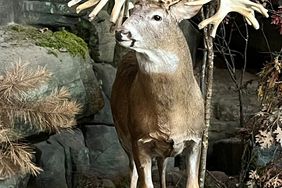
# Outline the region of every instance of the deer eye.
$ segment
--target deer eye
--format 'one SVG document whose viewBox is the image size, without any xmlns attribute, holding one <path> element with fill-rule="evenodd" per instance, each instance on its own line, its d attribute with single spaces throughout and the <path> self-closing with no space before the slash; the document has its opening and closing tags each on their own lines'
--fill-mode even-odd
<svg viewBox="0 0 282 188">
<path fill-rule="evenodd" d="M 161 21 L 162 19 L 162 17 L 158 15 L 154 15 L 152 18 L 156 21 Z"/>
</svg>

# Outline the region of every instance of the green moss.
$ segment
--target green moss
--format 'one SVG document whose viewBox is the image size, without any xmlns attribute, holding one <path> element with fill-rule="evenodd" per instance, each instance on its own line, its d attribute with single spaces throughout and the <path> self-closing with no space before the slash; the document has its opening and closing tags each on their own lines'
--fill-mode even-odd
<svg viewBox="0 0 282 188">
<path fill-rule="evenodd" d="M 19 25 L 11 25 L 7 27 L 9 31 L 9 29 L 10 29 L 17 32 L 21 32 L 25 30 L 23 26 Z"/>
<path fill-rule="evenodd" d="M 83 57 L 85 58 L 85 57 L 88 52 L 87 44 L 82 39 L 71 33 L 66 31 L 58 31 L 53 33 L 47 37 L 41 38 L 39 40 L 38 39 L 36 44 L 43 47 L 47 47 L 56 49 L 61 50 L 65 50 L 65 49 L 73 55 L 75 55 L 79 54 Z"/>
<path fill-rule="evenodd" d="M 84 58 L 85 58 L 88 53 L 88 49 L 87 45 L 84 41 L 84 40 L 74 34 L 71 33 L 64 30 L 62 31 L 53 32 L 49 30 L 42 32 L 38 29 L 33 27 L 18 25 L 10 25 L 12 26 L 8 26 L 5 30 L 12 36 L 10 40 L 24 41 L 27 40 L 39 46 L 54 49 L 61 51 L 67 51 L 73 55 L 73 56 L 80 55 Z"/>
</svg>

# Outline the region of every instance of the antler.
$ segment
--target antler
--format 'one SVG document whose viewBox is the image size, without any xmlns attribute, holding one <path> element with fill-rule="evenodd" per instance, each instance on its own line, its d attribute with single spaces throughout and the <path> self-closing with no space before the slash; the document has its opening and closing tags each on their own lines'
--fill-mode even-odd
<svg viewBox="0 0 282 188">
<path fill-rule="evenodd" d="M 267 17 L 269 16 L 266 9 L 261 5 L 250 1 L 251 0 L 220 0 L 219 8 L 215 15 L 203 21 L 199 25 L 200 30 L 205 27 L 209 24 L 213 25 L 211 36 L 215 37 L 217 29 L 219 25 L 227 14 L 230 12 L 238 12 L 246 18 L 248 24 L 253 26 L 255 29 L 259 29 L 259 24 L 256 18 L 255 19 L 254 11 L 256 11 Z M 129 0 L 115 0 L 115 2 L 111 15 L 110 21 L 115 24 L 119 25 L 121 22 L 124 14 L 128 14 L 128 4 Z M 93 20 L 97 14 L 98 14 L 108 1 L 109 0 L 89 0 L 84 3 L 80 5 L 76 8 L 76 12 L 78 13 L 83 10 L 96 5 L 96 6 L 93 10 L 89 15 L 90 20 Z M 185 5 L 190 6 L 201 6 L 213 0 L 193 0 L 195 1 L 186 2 Z M 165 6 L 169 6 L 178 2 L 182 0 L 176 0 L 172 1 L 168 0 L 159 0 L 165 2 Z M 71 0 L 68 4 L 69 7 L 73 6 L 79 3 L 84 0 Z"/>
<path fill-rule="evenodd" d="M 252 2 L 249 0 L 220 0 L 220 3 L 219 8 L 215 15 L 203 21 L 199 24 L 199 28 L 201 29 L 205 27 L 209 24 L 213 24 L 213 27 L 211 35 L 213 37 L 215 37 L 216 33 L 216 31 L 220 23 L 229 12 L 237 12 L 244 16 L 245 17 L 248 24 L 253 26 L 255 29 L 259 29 L 259 24 L 256 18 L 255 19 L 254 11 L 256 11 L 267 17 L 269 16 L 267 12 L 269 12 L 262 5 Z M 204 4 L 210 1 L 211 0 L 197 0 L 199 1 L 194 1 L 185 3 L 185 5 L 193 6 Z"/>
<path fill-rule="evenodd" d="M 92 7 L 96 5 L 96 6 L 93 10 L 89 15 L 89 19 L 92 20 L 94 19 L 97 14 L 98 14 L 108 1 L 109 0 L 89 0 L 80 5 L 76 8 L 76 12 L 78 13 L 85 9 Z M 125 5 L 126 0 L 115 0 L 115 2 L 111 15 L 110 21 L 114 23 L 116 23 L 117 22 L 119 17 L 124 15 L 124 11 L 120 11 L 124 8 L 122 7 L 126 7 L 128 5 Z M 84 0 L 71 0 L 68 4 L 69 7 L 73 6 L 83 1 Z"/>
</svg>

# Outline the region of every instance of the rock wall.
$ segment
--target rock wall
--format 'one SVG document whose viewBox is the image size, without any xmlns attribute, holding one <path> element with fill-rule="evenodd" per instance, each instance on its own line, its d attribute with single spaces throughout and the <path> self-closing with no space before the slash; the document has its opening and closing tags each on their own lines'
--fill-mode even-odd
<svg viewBox="0 0 282 188">
<path fill-rule="evenodd" d="M 14 21 L 14 8 L 13 1 L 10 1 L 0 0 L 0 25 L 4 25 Z"/>
<path fill-rule="evenodd" d="M 52 79 L 33 93 L 34 97 L 50 93 L 54 88 L 66 87 L 70 92 L 72 99 L 78 101 L 81 105 L 83 110 L 77 118 L 79 125 L 79 129 L 75 129 L 71 132 L 65 131 L 59 134 L 42 136 L 37 130 L 20 124 L 16 126 L 25 138 L 28 136 L 36 151 L 34 162 L 44 170 L 38 177 L 32 177 L 28 174 L 20 174 L 14 177 L 0 181 L 0 187 L 14 187 L 18 188 L 31 187 L 52 187 L 56 188 L 71 187 L 85 187 L 85 183 L 112 185 L 110 180 L 104 179 L 93 182 L 92 179 L 103 178 L 117 179 L 128 175 L 128 160 L 118 141 L 114 127 L 109 104 L 112 83 L 115 77 L 116 69 L 108 64 L 95 64 L 86 53 L 85 57 L 82 53 L 72 54 L 66 49 L 62 47 L 54 48 L 42 47 L 39 41 L 40 37 L 40 29 L 16 25 L 0 27 L 0 74 L 10 67 L 21 59 L 22 62 L 28 62 L 31 70 L 39 66 L 45 66 L 52 75 Z M 52 37 L 52 35 L 44 35 L 44 37 Z"/>
<path fill-rule="evenodd" d="M 33 32 L 40 35 L 40 31 L 38 29 L 29 27 L 14 26 L 0 28 L 0 50 L 1 48 L 0 59 L 1 64 L 0 73 L 2 73 L 20 60 L 24 63 L 29 63 L 29 68 L 34 69 L 39 66 L 44 67 L 52 74 L 52 77 L 48 83 L 41 85 L 35 93 L 32 93 L 33 97 L 46 94 L 57 88 L 65 87 L 68 88 L 73 99 L 77 100 L 82 106 L 82 111 L 78 118 L 82 118 L 97 113 L 103 106 L 103 100 L 98 81 L 92 69 L 92 62 L 88 54 L 84 57 L 81 54 L 73 55 L 64 50 L 47 48 L 36 45 L 38 39 L 31 36 Z M 36 37 L 40 37 L 36 35 Z"/>
</svg>

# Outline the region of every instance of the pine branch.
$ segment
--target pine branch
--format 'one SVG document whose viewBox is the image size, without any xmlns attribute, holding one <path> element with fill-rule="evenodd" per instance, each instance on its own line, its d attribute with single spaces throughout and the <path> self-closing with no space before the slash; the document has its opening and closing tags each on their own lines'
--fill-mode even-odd
<svg viewBox="0 0 282 188">
<path fill-rule="evenodd" d="M 35 89 L 43 83 L 48 81 L 50 75 L 45 68 L 38 67 L 36 71 L 30 70 L 27 67 L 28 64 L 22 64 L 20 59 L 19 62 L 12 68 L 6 72 L 4 76 L 0 76 L 0 179 L 7 178 L 18 173 L 28 173 L 36 175 L 42 170 L 32 163 L 32 149 L 26 144 L 17 143 L 18 140 L 23 137 L 17 133 L 13 129 L 16 123 L 24 122 L 24 126 L 32 126 L 42 131 L 48 131 L 57 132 L 62 128 L 69 128 L 75 125 L 75 115 L 79 113 L 80 107 L 76 101 L 70 101 L 70 95 L 66 88 L 62 88 L 59 90 L 54 90 L 49 96 L 31 100 L 27 95 L 31 90 Z"/>
<path fill-rule="evenodd" d="M 69 101 L 69 95 L 68 91 L 64 88 L 59 89 L 61 90 L 56 90 L 52 92 L 52 94 L 41 100 L 32 102 L 28 101 L 22 101 L 21 105 L 17 103 L 13 104 L 5 104 L 0 102 L 0 112 L 3 114 L 7 114 L 8 118 L 11 123 L 14 119 L 18 119 L 26 124 L 28 124 L 37 128 L 41 131 L 45 131 L 56 132 L 61 128 L 68 128 L 72 127 L 75 123 L 75 115 L 79 113 L 80 107 L 77 102 Z M 12 127 L 15 125 L 11 125 L 8 127 Z"/>
<path fill-rule="evenodd" d="M 8 128 L 6 128 L 0 125 L 0 144 L 10 142 L 16 140 L 21 137 L 20 134 L 19 134 Z"/>
<path fill-rule="evenodd" d="M 28 145 L 9 142 L 1 145 L 0 150 L 0 178 L 4 179 L 5 178 L 10 177 L 18 173 L 23 173 L 21 174 L 29 173 L 33 175 L 37 175 L 40 171 L 42 171 L 40 168 L 35 166 L 32 162 L 32 150 Z"/>
<path fill-rule="evenodd" d="M 56 90 L 52 92 L 53 93 L 42 100 L 32 104 L 31 106 L 25 109 L 26 113 L 22 113 L 21 116 L 25 122 L 29 122 L 34 125 L 38 125 L 41 130 L 46 130 L 53 131 L 51 130 L 59 131 L 59 128 L 68 128 L 72 127 L 75 123 L 75 115 L 79 113 L 80 107 L 77 102 L 73 101 L 69 101 L 70 95 L 68 91 L 64 88 L 59 89 L 61 90 Z"/>
<path fill-rule="evenodd" d="M 79 113 L 80 107 L 77 102 L 69 101 L 70 95 L 66 88 L 64 87 L 58 90 L 54 90 L 48 97 L 34 101 L 28 101 L 24 96 L 20 96 L 16 98 L 11 96 L 9 100 L 0 100 L 0 113 L 2 121 L 5 122 L 9 122 L 9 125 L 6 125 L 6 127 L 13 127 L 15 119 L 19 119 L 24 121 L 26 123 L 32 124 L 33 126 L 38 125 L 41 131 L 43 131 L 46 129 L 51 130 L 55 130 L 52 128 L 47 128 L 51 126 L 58 127 L 56 126 L 65 128 L 70 126 L 74 123 L 74 119 L 75 115 Z M 3 121 L 3 118 L 7 120 Z M 55 129 L 56 132 L 59 129 Z"/>
<path fill-rule="evenodd" d="M 47 71 L 45 67 L 38 67 L 37 70 L 31 70 L 27 68 L 28 64 L 29 63 L 21 63 L 21 59 L 19 59 L 19 62 L 15 64 L 11 70 L 7 70 L 5 74 L 1 77 L 0 82 L 0 98 L 4 100 L 4 99 L 9 101 L 14 98 L 17 97 L 22 96 L 27 94 L 27 91 L 29 91 L 36 88 L 41 84 L 49 80 L 50 76 L 51 76 Z"/>
</svg>

